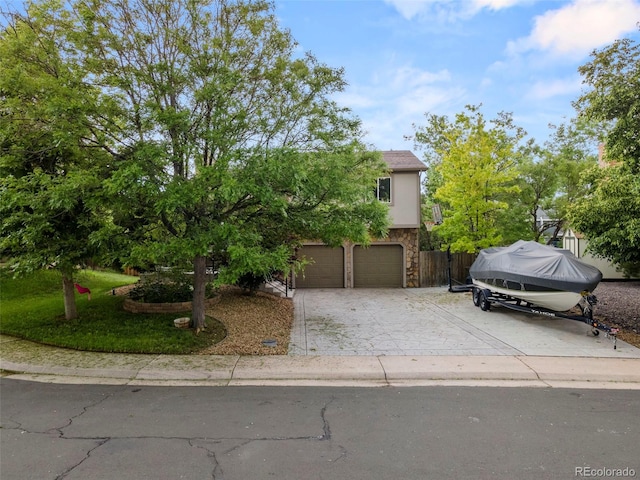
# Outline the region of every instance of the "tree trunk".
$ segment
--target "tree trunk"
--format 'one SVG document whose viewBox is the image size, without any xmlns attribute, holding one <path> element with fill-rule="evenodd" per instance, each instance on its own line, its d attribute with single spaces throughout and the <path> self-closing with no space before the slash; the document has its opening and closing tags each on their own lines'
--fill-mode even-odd
<svg viewBox="0 0 640 480">
<path fill-rule="evenodd" d="M 534 241 L 538 243 L 541 236 L 544 229 L 544 221 L 542 226 L 540 227 L 538 226 L 537 215 L 537 210 L 538 208 L 536 204 L 536 208 L 531 211 L 530 214 L 532 218 L 532 230 L 534 234 Z"/>
<path fill-rule="evenodd" d="M 554 232 L 547 243 L 549 245 L 553 243 L 558 237 L 562 229 L 564 224 L 563 220 L 560 220 L 555 226 Z"/>
<path fill-rule="evenodd" d="M 77 312 L 75 300 L 74 286 L 73 277 L 63 273 L 63 294 L 64 298 L 65 318 L 68 320 L 76 319 L 78 317 Z"/>
<path fill-rule="evenodd" d="M 197 334 L 205 328 L 205 297 L 206 275 L 206 257 L 202 256 L 196 256 L 194 260 L 194 271 L 192 309 L 192 326 L 196 331 Z"/>
</svg>

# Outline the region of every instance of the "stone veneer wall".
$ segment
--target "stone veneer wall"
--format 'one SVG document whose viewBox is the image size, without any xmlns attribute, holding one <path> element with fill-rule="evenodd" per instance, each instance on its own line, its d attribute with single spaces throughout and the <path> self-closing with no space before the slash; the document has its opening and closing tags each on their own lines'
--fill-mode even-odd
<svg viewBox="0 0 640 480">
<path fill-rule="evenodd" d="M 412 228 L 400 228 L 396 229 L 390 229 L 387 237 L 374 243 L 399 243 L 403 245 L 405 249 L 405 269 L 406 287 L 411 288 L 415 288 L 420 286 L 419 251 L 418 229 Z"/>
<path fill-rule="evenodd" d="M 192 309 L 192 302 L 160 303 L 147 303 L 135 301 L 129 298 L 125 298 L 123 306 L 124 310 L 133 313 L 177 313 L 189 311 Z M 212 306 L 219 300 L 219 296 L 215 298 L 205 299 L 205 306 Z"/>
</svg>

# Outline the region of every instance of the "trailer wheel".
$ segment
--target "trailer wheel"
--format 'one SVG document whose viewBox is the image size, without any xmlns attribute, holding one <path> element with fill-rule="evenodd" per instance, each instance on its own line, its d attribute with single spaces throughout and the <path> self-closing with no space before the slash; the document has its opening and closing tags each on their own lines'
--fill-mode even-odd
<svg viewBox="0 0 640 480">
<path fill-rule="evenodd" d="M 481 292 L 479 288 L 473 286 L 472 293 L 473 304 L 477 307 L 480 305 L 480 296 Z"/>
<path fill-rule="evenodd" d="M 484 311 L 489 311 L 491 307 L 491 304 L 487 297 L 486 293 L 482 290 L 480 293 L 480 301 L 479 305 L 481 310 Z"/>
</svg>

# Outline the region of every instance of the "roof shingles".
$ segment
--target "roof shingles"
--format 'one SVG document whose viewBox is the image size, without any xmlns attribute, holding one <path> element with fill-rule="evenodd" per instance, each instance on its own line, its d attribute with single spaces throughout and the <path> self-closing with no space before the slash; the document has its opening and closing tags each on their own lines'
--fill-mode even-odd
<svg viewBox="0 0 640 480">
<path fill-rule="evenodd" d="M 411 151 L 405 150 L 392 150 L 390 151 L 382 151 L 383 159 L 387 164 L 391 171 L 425 171 L 426 167 L 424 163 L 417 158 Z"/>
</svg>

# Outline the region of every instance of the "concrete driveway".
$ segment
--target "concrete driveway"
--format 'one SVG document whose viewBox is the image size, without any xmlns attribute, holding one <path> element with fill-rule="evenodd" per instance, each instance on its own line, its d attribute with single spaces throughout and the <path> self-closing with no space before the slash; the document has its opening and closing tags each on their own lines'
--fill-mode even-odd
<svg viewBox="0 0 640 480">
<path fill-rule="evenodd" d="M 291 355 L 480 355 L 517 355 L 640 358 L 640 349 L 619 340 L 615 351 L 612 339 L 605 336 L 603 332 L 596 338 L 591 333 L 591 327 L 581 322 L 567 319 L 551 318 L 517 312 L 499 306 L 486 313 L 473 305 L 470 293 L 450 293 L 444 287 L 413 289 L 298 289 L 294 295 L 295 317 L 289 351 Z"/>
</svg>

